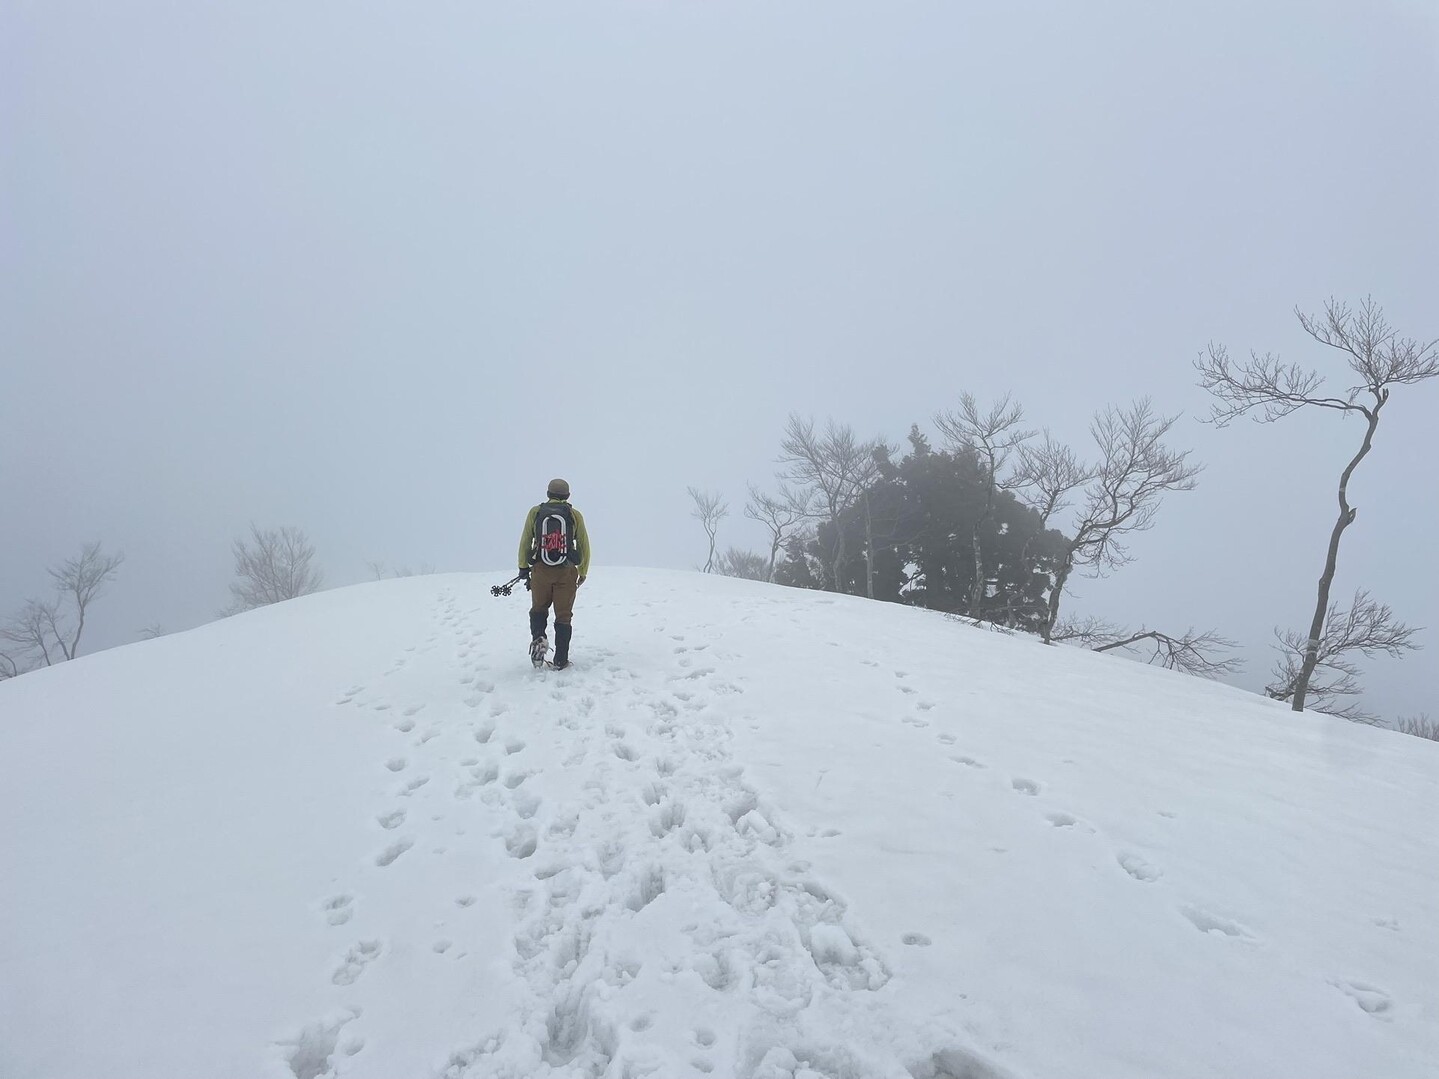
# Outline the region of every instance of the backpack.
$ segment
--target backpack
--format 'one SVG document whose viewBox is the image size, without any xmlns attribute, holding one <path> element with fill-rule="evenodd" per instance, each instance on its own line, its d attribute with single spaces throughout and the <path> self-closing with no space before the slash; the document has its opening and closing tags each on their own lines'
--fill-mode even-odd
<svg viewBox="0 0 1439 1079">
<path fill-rule="evenodd" d="M 532 542 L 532 560 L 553 567 L 569 565 L 578 566 L 582 559 L 574 533 L 573 515 L 570 506 L 563 502 L 552 502 L 537 506 L 535 516 L 535 532 Z"/>
</svg>

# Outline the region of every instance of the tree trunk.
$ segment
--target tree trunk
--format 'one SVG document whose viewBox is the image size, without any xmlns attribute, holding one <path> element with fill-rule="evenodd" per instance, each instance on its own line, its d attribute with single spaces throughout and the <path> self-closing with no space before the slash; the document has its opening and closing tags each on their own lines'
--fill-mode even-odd
<svg viewBox="0 0 1439 1079">
<path fill-rule="evenodd" d="M 1055 577 L 1048 601 L 1046 618 L 1041 633 L 1043 643 L 1050 644 L 1053 629 L 1057 619 L 1062 593 L 1073 567 L 1074 553 L 1071 549 L 1067 554 Z"/>
<path fill-rule="evenodd" d="M 874 539 L 872 517 L 868 489 L 864 493 L 864 509 L 866 533 L 866 586 L 867 598 L 874 599 L 874 563 L 873 559 L 874 545 Z"/>
<path fill-rule="evenodd" d="M 1318 582 L 1317 604 L 1312 621 L 1301 670 L 1295 686 L 1292 709 L 1297 712 L 1303 712 L 1310 680 L 1317 663 L 1317 654 L 1323 631 L 1342 533 L 1354 520 L 1358 511 L 1347 502 L 1347 484 L 1357 466 L 1370 450 L 1379 419 L 1379 413 L 1388 396 L 1388 389 L 1375 393 L 1378 400 L 1373 410 L 1363 410 L 1368 423 L 1361 448 L 1342 473 L 1338 489 L 1339 514 L 1331 533 L 1324 570 Z"/>
</svg>

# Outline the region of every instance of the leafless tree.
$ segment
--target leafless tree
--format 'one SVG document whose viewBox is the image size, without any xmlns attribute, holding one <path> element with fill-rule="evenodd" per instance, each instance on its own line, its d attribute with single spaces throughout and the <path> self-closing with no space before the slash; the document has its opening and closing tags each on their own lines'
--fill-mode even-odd
<svg viewBox="0 0 1439 1079">
<path fill-rule="evenodd" d="M 322 574 L 313 565 L 315 550 L 301 529 L 291 527 L 263 530 L 252 524 L 249 541 L 238 539 L 233 544 L 236 580 L 229 585 L 234 601 L 224 614 L 233 614 L 290 599 L 316 591 L 322 583 Z"/>
<path fill-rule="evenodd" d="M 1432 720 L 1426 713 L 1417 716 L 1407 717 L 1400 717 L 1395 724 L 1395 729 L 1403 733 L 1433 741 L 1439 741 L 1439 722 Z"/>
<path fill-rule="evenodd" d="M 1191 627 L 1179 636 L 1141 626 L 1137 631 L 1094 617 L 1081 619 L 1064 619 L 1055 625 L 1051 635 L 1051 641 L 1074 643 L 1098 652 L 1121 650 L 1143 657 L 1146 663 L 1213 679 L 1234 672 L 1243 665 L 1242 659 L 1222 654 L 1233 651 L 1237 644 L 1214 630 L 1196 631 Z"/>
<path fill-rule="evenodd" d="M 30 599 L 0 632 L 0 639 L 13 646 L 0 662 L 0 677 L 13 677 L 35 666 L 47 666 L 75 658 L 78 654 L 90 608 L 116 574 L 124 559 L 123 554 L 106 555 L 99 542 L 85 544 L 80 554 L 47 571 L 54 584 L 56 596 L 53 600 Z"/>
<path fill-rule="evenodd" d="M 167 631 L 160 623 L 152 623 L 140 630 L 138 635 L 141 640 L 152 640 L 166 635 Z"/>
<path fill-rule="evenodd" d="M 1176 637 L 1165 632 L 1142 627 L 1112 642 L 1094 647 L 1094 651 L 1101 652 L 1117 649 L 1148 652 L 1148 663 L 1206 678 L 1215 678 L 1235 672 L 1244 664 L 1239 658 L 1221 653 L 1232 652 L 1237 644 L 1214 630 L 1195 631 L 1191 626 L 1183 635 Z"/>
<path fill-rule="evenodd" d="M 1375 601 L 1366 590 L 1359 589 L 1346 610 L 1331 602 L 1326 613 L 1314 660 L 1306 675 L 1305 665 L 1309 642 L 1306 636 L 1294 630 L 1275 631 L 1282 654 L 1273 671 L 1275 681 L 1264 692 L 1275 700 L 1291 701 L 1299 689 L 1301 679 L 1307 679 L 1309 701 L 1315 709 L 1356 721 L 1372 723 L 1377 719 L 1355 700 L 1361 692 L 1360 670 L 1354 656 L 1373 657 L 1380 654 L 1396 658 L 1419 646 L 1412 640 L 1418 629 L 1397 621 L 1390 606 Z"/>
<path fill-rule="evenodd" d="M 61 597 L 73 611 L 74 627 L 68 643 L 52 622 L 52 626 L 66 659 L 72 659 L 77 655 L 89 606 L 114 577 L 124 559 L 123 554 L 104 555 L 99 542 L 85 544 L 79 557 L 69 558 L 58 568 L 51 568 L 49 572 Z"/>
<path fill-rule="evenodd" d="M 1290 697 L 1294 711 L 1303 711 L 1319 660 L 1342 532 L 1354 521 L 1358 510 L 1348 502 L 1348 484 L 1358 465 L 1370 452 L 1381 414 L 1393 386 L 1414 384 L 1439 375 L 1439 339 L 1425 343 L 1398 336 L 1385 319 L 1381 308 L 1370 297 L 1355 311 L 1331 298 L 1321 318 L 1295 310 L 1302 328 L 1318 342 L 1341 352 L 1356 378 L 1343 397 L 1321 396 L 1322 375 L 1281 361 L 1273 355 L 1252 353 L 1249 362 L 1234 364 L 1223 345 L 1212 344 L 1196 363 L 1201 385 L 1217 397 L 1208 420 L 1221 427 L 1250 412 L 1258 422 L 1273 422 L 1303 407 L 1323 408 L 1362 418 L 1366 426 L 1358 449 L 1341 473 L 1338 488 L 1338 515 L 1331 532 L 1308 635 L 1303 640 L 1303 654 Z"/>
<path fill-rule="evenodd" d="M 1051 584 L 1042 637 L 1048 644 L 1057 621 L 1063 591 L 1074 569 L 1083 568 L 1099 576 L 1130 561 L 1127 545 L 1130 535 L 1151 528 L 1165 493 L 1193 489 L 1202 466 L 1188 462 L 1189 451 L 1173 451 L 1162 442 L 1178 418 L 1156 415 L 1148 399 L 1141 399 L 1125 409 L 1111 406 L 1097 414 L 1090 429 L 1099 451 L 1099 463 L 1091 469 L 1077 467 L 1071 476 L 1087 475 L 1080 509 Z"/>
<path fill-rule="evenodd" d="M 877 474 L 875 452 L 880 444 L 877 440 L 865 441 L 856 437 L 851 427 L 828 421 L 823 435 L 815 431 L 813 421 L 790 414 L 781 444 L 780 464 L 787 466 L 782 478 L 793 483 L 811 499 L 813 519 L 831 524 L 836 539 L 828 571 L 834 591 L 842 591 L 842 568 L 846 554 L 845 535 L 841 518 L 845 512 L 857 504 Z M 870 572 L 872 594 L 872 562 Z"/>
<path fill-rule="evenodd" d="M 1000 491 L 1012 489 L 1024 481 L 1023 470 L 1013 474 L 1006 472 L 1009 461 L 1037 432 L 1020 428 L 1024 410 L 1006 394 L 986 412 L 982 411 L 973 395 L 965 391 L 961 396 L 959 410 L 939 412 L 933 419 L 937 427 L 953 447 L 965 449 L 973 453 L 981 465 L 981 481 L 984 486 L 984 504 L 973 525 L 972 541 L 974 572 L 968 609 L 972 616 L 978 617 L 985 597 L 986 581 L 982 536 L 993 516 L 995 501 Z"/>
<path fill-rule="evenodd" d="M 728 515 L 728 503 L 717 493 L 702 491 L 692 486 L 687 488 L 695 507 L 690 516 L 700 521 L 708 540 L 708 550 L 707 559 L 702 571 L 707 574 L 715 571 L 717 530 L 721 520 Z"/>
<path fill-rule="evenodd" d="M 1026 443 L 1019 448 L 1019 463 L 1014 483 L 1018 497 L 1040 516 L 1038 525 L 1027 538 L 1021 552 L 1022 578 L 1030 580 L 1037 571 L 1034 545 L 1051 527 L 1055 517 L 1070 507 L 1072 495 L 1093 478 L 1094 470 L 1078 460 L 1070 447 L 1056 441 L 1046 428 L 1038 445 Z M 1007 622 L 1013 627 L 1019 615 L 1031 613 L 1016 608 L 1015 601 L 1018 593 L 1012 590 L 1008 598 Z"/>
<path fill-rule="evenodd" d="M 788 538 L 803 528 L 812 516 L 812 492 L 794 492 L 789 486 L 782 485 L 778 497 L 762 492 L 752 483 L 749 487 L 749 497 L 743 512 L 746 517 L 765 526 L 769 533 L 770 543 L 764 580 L 773 581 L 778 556 Z"/>
<path fill-rule="evenodd" d="M 771 579 L 770 569 L 763 554 L 733 547 L 729 547 L 716 561 L 716 572 L 725 576 L 758 581 L 767 581 Z"/>
</svg>

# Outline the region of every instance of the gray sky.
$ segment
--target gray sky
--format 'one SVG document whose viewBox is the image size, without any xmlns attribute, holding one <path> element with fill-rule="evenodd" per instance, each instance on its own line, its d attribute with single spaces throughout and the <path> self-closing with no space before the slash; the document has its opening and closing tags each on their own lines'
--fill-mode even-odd
<svg viewBox="0 0 1439 1079">
<path fill-rule="evenodd" d="M 82 4 L 9 0 L 0 22 L 0 610 L 44 586 L 43 570 L 94 537 L 128 555 L 121 579 L 96 612 L 91 646 L 124 642 L 151 621 L 179 630 L 206 620 L 227 601 L 230 541 L 250 523 L 300 525 L 317 543 L 330 584 L 365 579 L 367 559 L 481 571 L 510 566 L 524 513 L 552 474 L 568 476 L 604 563 L 688 567 L 703 555 L 684 487 L 722 489 L 735 507 L 721 542 L 759 543 L 738 512 L 746 480 L 768 481 L 786 413 L 832 416 L 895 441 L 967 389 L 985 400 L 1012 389 L 1033 423 L 1080 443 L 1094 409 L 1149 394 L 1208 468 L 1196 492 L 1172 497 L 1129 568 L 1104 582 L 1079 582 L 1069 610 L 1179 627 L 1212 625 L 1252 646 L 1245 686 L 1262 686 L 1272 626 L 1308 622 L 1340 472 L 1360 432 L 1330 413 L 1216 431 L 1193 420 L 1208 407 L 1190 363 L 1210 339 L 1318 365 L 1344 387 L 1344 366 L 1300 332 L 1291 308 L 1372 294 L 1404 333 L 1439 337 L 1439 12 L 1429 3 L 781 4 Z M 1432 560 L 1438 384 L 1397 390 L 1351 495 L 1361 514 L 1345 538 L 1336 595 L 1365 584 L 1426 633 L 1426 652 L 1370 675 L 1368 703 L 1386 712 L 1438 711 L 1439 588 Z"/>
</svg>

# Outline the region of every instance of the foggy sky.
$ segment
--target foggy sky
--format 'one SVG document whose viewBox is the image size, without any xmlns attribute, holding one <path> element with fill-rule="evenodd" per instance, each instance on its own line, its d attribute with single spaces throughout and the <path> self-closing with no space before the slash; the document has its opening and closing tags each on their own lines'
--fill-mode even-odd
<svg viewBox="0 0 1439 1079">
<path fill-rule="evenodd" d="M 315 540 L 330 585 L 367 579 L 366 561 L 500 572 L 511 567 L 524 514 L 553 474 L 568 477 L 594 540 L 596 565 L 690 566 L 704 558 L 685 485 L 724 491 L 734 507 L 720 542 L 759 545 L 760 532 L 739 516 L 746 481 L 769 482 L 785 416 L 793 410 L 898 441 L 968 389 L 985 401 L 1012 390 L 1031 420 L 1086 451 L 1091 413 L 1145 395 L 1180 419 L 1173 439 L 1208 465 L 1197 491 L 1170 496 L 1130 567 L 1103 581 L 1078 580 L 1066 609 L 1173 628 L 1213 626 L 1248 645 L 1243 686 L 1263 686 L 1274 625 L 1306 626 L 1335 508 L 1336 479 L 1362 432 L 1330 412 L 1217 431 L 1194 420 L 1208 408 L 1191 363 L 1210 340 L 1320 367 L 1335 392 L 1349 386 L 1340 357 L 1302 335 L 1292 311 L 1372 294 L 1403 334 L 1439 337 L 1439 13 L 1428 3 L 1015 4 L 84 4 L 11 2 L 0 7 L 0 614 L 45 588 L 44 570 L 94 538 L 128 555 L 120 579 L 93 612 L 89 649 L 126 642 L 150 622 L 176 631 L 209 620 L 227 601 L 231 540 L 249 525 L 299 525 Z M 1434 477 L 1439 384 L 1398 388 L 1350 493 L 1360 516 L 1345 536 L 1335 597 L 1365 586 L 1426 632 L 1424 653 L 1372 668 L 1365 703 L 1388 715 L 1439 710 Z"/>
</svg>

